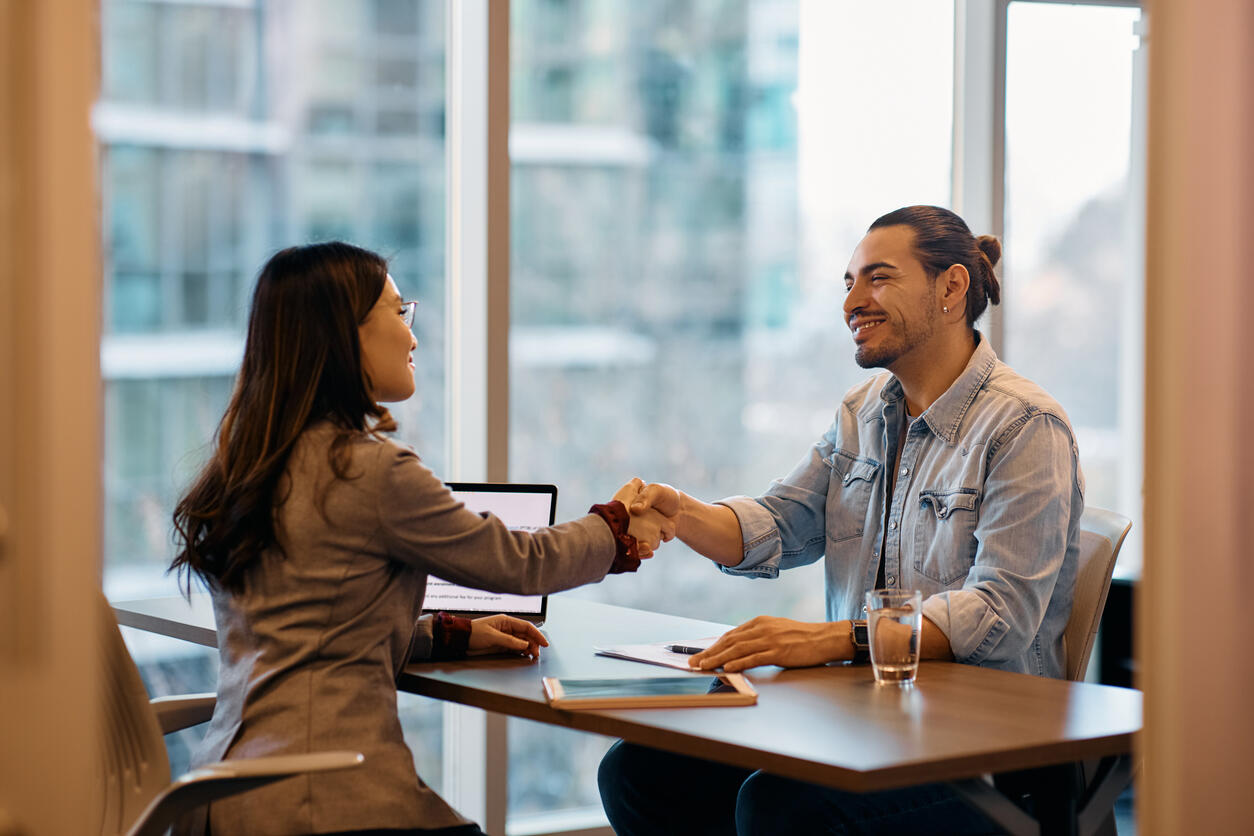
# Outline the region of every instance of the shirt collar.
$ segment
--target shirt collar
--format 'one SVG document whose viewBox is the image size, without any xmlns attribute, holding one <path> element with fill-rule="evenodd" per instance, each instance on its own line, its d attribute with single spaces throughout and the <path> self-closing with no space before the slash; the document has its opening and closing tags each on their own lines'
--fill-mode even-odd
<svg viewBox="0 0 1254 836">
<path fill-rule="evenodd" d="M 966 413 L 979 391 L 991 374 L 997 362 L 997 357 L 987 339 L 975 330 L 976 347 L 963 371 L 951 385 L 921 416 L 935 435 L 950 443 L 956 442 L 959 427 Z M 879 395 L 884 402 L 900 401 L 904 410 L 904 392 L 898 379 L 891 375 L 889 381 L 882 389 Z"/>
</svg>

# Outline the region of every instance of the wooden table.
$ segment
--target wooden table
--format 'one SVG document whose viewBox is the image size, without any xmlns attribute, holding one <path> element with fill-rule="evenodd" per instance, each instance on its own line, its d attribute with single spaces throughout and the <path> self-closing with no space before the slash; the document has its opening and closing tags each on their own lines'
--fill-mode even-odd
<svg viewBox="0 0 1254 836">
<path fill-rule="evenodd" d="M 803 669 L 755 668 L 749 675 L 760 697 L 755 707 L 567 711 L 548 707 L 540 684 L 541 676 L 639 676 L 664 673 L 668 670 L 594 655 L 593 646 L 690 638 L 716 634 L 727 626 L 555 596 L 544 629 L 552 643 L 539 662 L 501 658 L 409 665 L 397 685 L 405 691 L 719 761 L 852 791 L 872 791 L 947 780 L 1010 832 L 1085 832 L 1104 821 L 1125 778 L 1134 734 L 1141 728 L 1141 694 L 1129 689 L 1040 678 L 951 663 L 925 662 L 912 688 L 876 686 L 869 666 L 835 665 Z M 178 598 L 114 604 L 121 624 L 216 647 L 212 612 L 204 595 L 190 604 Z M 1039 827 L 979 776 L 1033 769 L 1028 778 L 1044 810 Z M 1072 762 L 1103 760 L 1101 779 L 1083 790 L 1072 783 Z"/>
</svg>

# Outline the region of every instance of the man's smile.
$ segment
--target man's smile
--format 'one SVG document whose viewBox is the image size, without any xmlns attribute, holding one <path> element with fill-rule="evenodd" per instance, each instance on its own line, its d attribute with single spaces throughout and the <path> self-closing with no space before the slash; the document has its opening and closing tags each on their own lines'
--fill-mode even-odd
<svg viewBox="0 0 1254 836">
<path fill-rule="evenodd" d="M 851 318 L 849 322 L 849 326 L 856 340 L 862 337 L 869 336 L 874 329 L 887 321 L 885 318 L 879 317 L 860 316 Z"/>
</svg>

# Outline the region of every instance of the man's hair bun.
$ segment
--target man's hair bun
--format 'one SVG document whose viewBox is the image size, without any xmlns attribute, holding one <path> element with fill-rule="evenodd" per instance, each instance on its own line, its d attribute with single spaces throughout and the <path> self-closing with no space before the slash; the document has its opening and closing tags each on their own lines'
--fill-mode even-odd
<svg viewBox="0 0 1254 836">
<path fill-rule="evenodd" d="M 980 249 L 988 259 L 991 266 L 996 266 L 1000 259 L 1002 251 L 1001 243 L 998 239 L 990 235 L 981 235 L 977 237 L 977 243 Z"/>
</svg>

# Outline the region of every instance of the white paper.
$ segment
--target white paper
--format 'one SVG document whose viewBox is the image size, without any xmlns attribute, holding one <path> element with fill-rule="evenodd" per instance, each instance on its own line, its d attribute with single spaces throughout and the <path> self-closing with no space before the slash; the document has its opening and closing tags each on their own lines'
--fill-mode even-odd
<svg viewBox="0 0 1254 836">
<path fill-rule="evenodd" d="M 610 657 L 669 667 L 689 671 L 696 670 L 687 664 L 692 655 L 675 652 L 667 649 L 670 645 L 707 648 L 719 638 L 716 636 L 697 639 L 675 640 L 646 644 L 620 645 L 594 648 L 597 654 Z"/>
</svg>

